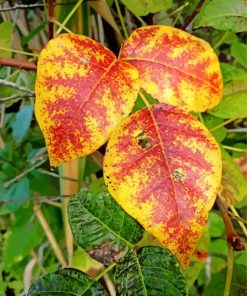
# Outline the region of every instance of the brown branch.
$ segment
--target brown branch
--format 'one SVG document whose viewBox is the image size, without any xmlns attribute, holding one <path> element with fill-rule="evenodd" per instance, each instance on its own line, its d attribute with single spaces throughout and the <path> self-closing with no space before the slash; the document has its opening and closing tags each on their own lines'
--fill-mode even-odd
<svg viewBox="0 0 247 296">
<path fill-rule="evenodd" d="M 49 20 L 48 35 L 48 40 L 52 39 L 54 36 L 54 24 L 51 20 L 54 16 L 54 11 L 53 0 L 49 0 L 48 5 L 49 6 L 48 9 Z"/>
<path fill-rule="evenodd" d="M 200 0 L 200 1 L 191 15 L 185 20 L 184 25 L 180 28 L 184 30 L 188 27 L 188 26 L 194 19 L 199 12 L 205 1 L 206 0 Z"/>
<path fill-rule="evenodd" d="M 218 196 L 216 200 L 218 206 L 221 212 L 221 213 L 225 226 L 227 238 L 227 241 L 232 247 L 235 251 L 241 251 L 245 250 L 245 248 L 238 235 L 234 228 L 231 220 L 229 216 L 228 215 L 227 210 L 223 202 L 222 201 L 220 194 L 218 194 Z"/>
<path fill-rule="evenodd" d="M 30 62 L 17 60 L 15 59 L 10 58 L 0 57 L 0 65 L 7 66 L 9 66 L 23 69 L 28 70 L 36 71 L 37 69 L 37 68 L 36 64 Z"/>
</svg>

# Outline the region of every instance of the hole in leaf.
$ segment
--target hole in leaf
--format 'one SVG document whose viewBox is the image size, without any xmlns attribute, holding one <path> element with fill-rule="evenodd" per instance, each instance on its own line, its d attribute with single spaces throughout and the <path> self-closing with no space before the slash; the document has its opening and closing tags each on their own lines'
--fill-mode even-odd
<svg viewBox="0 0 247 296">
<path fill-rule="evenodd" d="M 149 150 L 153 147 L 154 143 L 153 142 L 150 138 L 143 138 L 138 140 L 138 145 L 142 147 L 140 148 L 142 148 L 148 151 Z"/>
</svg>

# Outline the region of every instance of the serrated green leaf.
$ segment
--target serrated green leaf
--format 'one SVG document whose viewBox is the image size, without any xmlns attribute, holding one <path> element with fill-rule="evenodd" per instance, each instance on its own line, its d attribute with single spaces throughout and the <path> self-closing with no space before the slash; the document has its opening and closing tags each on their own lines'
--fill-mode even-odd
<svg viewBox="0 0 247 296">
<path fill-rule="evenodd" d="M 128 260 L 126 260 L 117 266 L 115 272 L 115 280 L 119 295 L 124 296 L 176 296 L 187 295 L 187 284 L 181 268 L 176 258 L 168 250 L 158 247 L 143 247 L 139 252 L 133 253 Z"/>
<path fill-rule="evenodd" d="M 221 71 L 223 76 L 224 82 L 224 83 L 228 82 L 232 80 L 236 80 L 247 79 L 247 74 L 245 70 L 240 68 L 238 68 L 231 64 L 224 63 L 220 63 Z"/>
<path fill-rule="evenodd" d="M 10 21 L 6 21 L 0 24 L 0 47 L 9 48 L 11 48 L 12 37 L 13 25 Z M 0 50 L 0 56 L 3 57 L 11 57 L 11 52 L 6 51 L 2 50 Z"/>
<path fill-rule="evenodd" d="M 144 16 L 150 13 L 154 13 L 159 11 L 163 9 L 167 9 L 172 6 L 172 0 L 165 1 L 163 0 L 158 0 L 154 1 L 152 0 L 121 0 L 122 3 L 135 15 L 140 16 Z"/>
<path fill-rule="evenodd" d="M 194 28 L 211 26 L 216 29 L 221 30 L 227 31 L 228 30 L 234 32 L 243 32 L 247 30 L 247 6 L 243 0 L 230 0 L 226 1 L 218 0 L 210 1 L 212 0 L 206 0 L 198 15 L 197 16 L 193 26 Z"/>
<path fill-rule="evenodd" d="M 120 262 L 129 252 L 131 247 L 142 238 L 143 230 L 141 226 L 131 217 L 125 213 L 110 195 L 110 194 L 106 192 L 95 194 L 85 192 L 81 192 L 71 199 L 68 207 L 69 221 L 73 235 L 80 246 L 89 252 L 90 256 L 99 261 L 105 265 L 109 265 L 113 262 Z"/>
<path fill-rule="evenodd" d="M 247 68 L 247 44 L 241 43 L 234 43 L 231 47 L 231 54 L 234 58 L 236 62 Z"/>
<path fill-rule="evenodd" d="M 95 281 L 86 274 L 76 269 L 70 268 L 62 268 L 52 273 L 48 274 L 41 277 L 35 281 L 27 292 L 27 296 L 57 295 L 60 296 L 80 296 L 84 295 L 89 296 L 107 296 L 107 293 L 104 289 L 99 283 Z"/>
<path fill-rule="evenodd" d="M 226 84 L 224 88 L 224 93 L 223 97 L 221 101 L 218 105 L 208 112 L 209 113 L 217 117 L 224 118 L 224 119 L 233 118 L 238 118 L 236 117 L 242 118 L 247 116 L 247 106 L 246 102 L 247 94 L 247 78 L 240 80 L 232 81 Z"/>
</svg>

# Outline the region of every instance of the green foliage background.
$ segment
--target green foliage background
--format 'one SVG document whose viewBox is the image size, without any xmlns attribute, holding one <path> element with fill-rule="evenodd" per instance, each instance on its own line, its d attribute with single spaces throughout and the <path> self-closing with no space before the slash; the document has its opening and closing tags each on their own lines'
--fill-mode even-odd
<svg viewBox="0 0 247 296">
<path fill-rule="evenodd" d="M 43 137 L 33 115 L 35 72 L 4 66 L 0 67 L 0 109 L 1 113 L 0 128 L 0 281 L 0 295 L 22 295 L 34 280 L 45 273 L 53 272 L 59 267 L 59 263 L 41 226 L 34 209 L 34 204 L 39 205 L 46 220 L 50 226 L 65 258 L 67 254 L 64 236 L 63 213 L 63 184 L 64 178 L 60 170 L 51 171 Z M 247 103 L 247 47 L 246 43 L 247 19 L 247 7 L 243 0 L 206 0 L 199 12 L 186 28 L 188 32 L 209 42 L 219 57 L 224 81 L 224 95 L 220 104 L 213 109 L 202 114 L 202 120 L 222 147 L 223 165 L 223 195 L 231 201 L 242 219 L 246 219 L 246 207 L 247 183 L 239 167 L 234 160 L 246 155 Z M 90 199 L 86 193 L 78 196 L 71 204 L 70 215 L 72 230 L 77 242 L 74 243 L 74 251 L 72 267 L 85 272 L 102 269 L 102 265 L 92 259 L 85 251 L 89 251 L 103 240 L 94 236 L 95 229 L 106 232 L 104 239 L 113 243 L 113 250 L 129 255 L 125 269 L 139 261 L 141 256 L 146 256 L 147 248 L 152 254 L 161 248 L 144 247 L 140 253 L 133 254 L 130 247 L 139 241 L 143 231 L 139 225 L 122 211 L 105 191 L 102 179 L 102 169 L 96 155 L 80 158 L 78 182 L 83 191 L 89 190 Z M 207 260 L 198 260 L 195 256 L 185 273 L 189 286 L 189 295 L 197 296 L 223 295 L 226 277 L 227 255 L 227 244 L 225 237 L 224 225 L 217 206 L 210 212 L 208 224 L 197 248 L 208 252 Z M 30 8 L 9 13 L 2 11 L 0 18 L 0 57 L 20 59 L 34 61 L 36 57 L 30 57 L 27 53 L 38 53 L 45 45 L 47 41 L 48 19 L 46 9 Z M 75 12 L 66 25 L 69 30 L 92 37 L 116 52 L 119 50 L 122 30 L 117 10 L 118 2 L 109 0 L 97 2 L 84 1 Z M 137 0 L 122 0 L 120 6 L 129 33 L 139 26 L 151 24 L 164 24 L 180 28 L 192 14 L 199 1 L 187 1 L 169 0 L 165 1 Z M 246 274 L 247 256 L 246 252 L 235 252 L 233 275 L 230 295 L 246 295 Z M 73 9 L 75 2 L 62 0 L 63 5 L 55 5 L 55 19 L 61 23 Z M 153 295 L 148 285 L 152 283 L 147 280 L 150 270 L 137 272 L 130 269 L 128 275 L 135 275 L 133 287 L 137 286 L 142 274 L 149 295 Z M 246 234 L 233 213 L 233 223 L 243 242 L 246 243 Z M 90 295 L 106 295 L 103 288 L 98 284 L 93 284 Z M 92 223 L 82 231 L 78 224 L 78 217 L 83 217 Z M 126 279 L 117 269 L 116 283 L 121 287 Z M 93 281 L 88 277 L 73 271 L 85 285 Z M 83 295 L 79 285 L 72 283 L 75 295 Z M 68 271 L 63 270 L 49 277 L 59 278 Z M 108 199 L 103 203 L 95 202 L 95 197 Z M 134 110 L 141 109 L 141 103 L 137 100 Z M 164 265 L 158 277 L 164 275 L 167 267 Z M 2 8 L 11 4 L 7 1 L 1 1 Z M 13 49 L 24 51 L 26 54 L 15 53 Z M 79 239 L 84 235 L 89 241 Z M 100 216 L 98 209 L 106 215 Z M 153 264 L 152 260 L 143 264 Z M 136 292 L 127 295 L 140 295 Z M 179 269 L 172 272 L 177 275 Z M 6 85 L 6 81 L 13 85 Z"/>
</svg>

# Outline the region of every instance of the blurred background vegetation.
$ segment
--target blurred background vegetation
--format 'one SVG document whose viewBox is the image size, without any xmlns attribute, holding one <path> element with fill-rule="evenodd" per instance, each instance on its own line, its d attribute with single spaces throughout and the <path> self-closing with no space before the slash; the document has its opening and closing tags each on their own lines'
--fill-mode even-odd
<svg viewBox="0 0 247 296">
<path fill-rule="evenodd" d="M 246 243 L 247 171 L 246 149 L 247 111 L 247 47 L 246 43 L 247 19 L 247 7 L 243 0 L 184 1 L 174 0 L 121 0 L 75 1 L 71 0 L 43 1 L 8 1 L 0 0 L 0 295 L 23 295 L 33 280 L 45 273 L 54 271 L 60 266 L 70 265 L 94 275 L 103 267 L 87 255 L 73 240 L 68 224 L 66 212 L 67 202 L 70 196 L 79 190 L 93 189 L 103 187 L 102 172 L 102 161 L 105 148 L 51 171 L 43 136 L 33 114 L 35 100 L 34 89 L 36 72 L 35 65 L 38 55 L 53 34 L 64 32 L 71 32 L 86 35 L 100 42 L 109 48 L 117 55 L 122 42 L 137 27 L 155 24 L 163 24 L 181 28 L 209 42 L 219 57 L 224 81 L 224 95 L 220 104 L 200 117 L 222 147 L 223 165 L 222 196 L 229 209 L 229 215 L 243 243 Z M 198 250 L 186 272 L 190 285 L 190 295 L 223 295 L 226 276 L 227 258 L 228 251 L 224 224 L 217 206 L 209 214 L 209 221 L 199 245 Z M 235 252 L 231 295 L 246 295 L 246 273 L 247 257 L 246 252 Z M 110 279 L 105 278 L 105 285 L 111 285 Z M 135 111 L 141 107 L 141 103 L 137 101 Z"/>
</svg>

